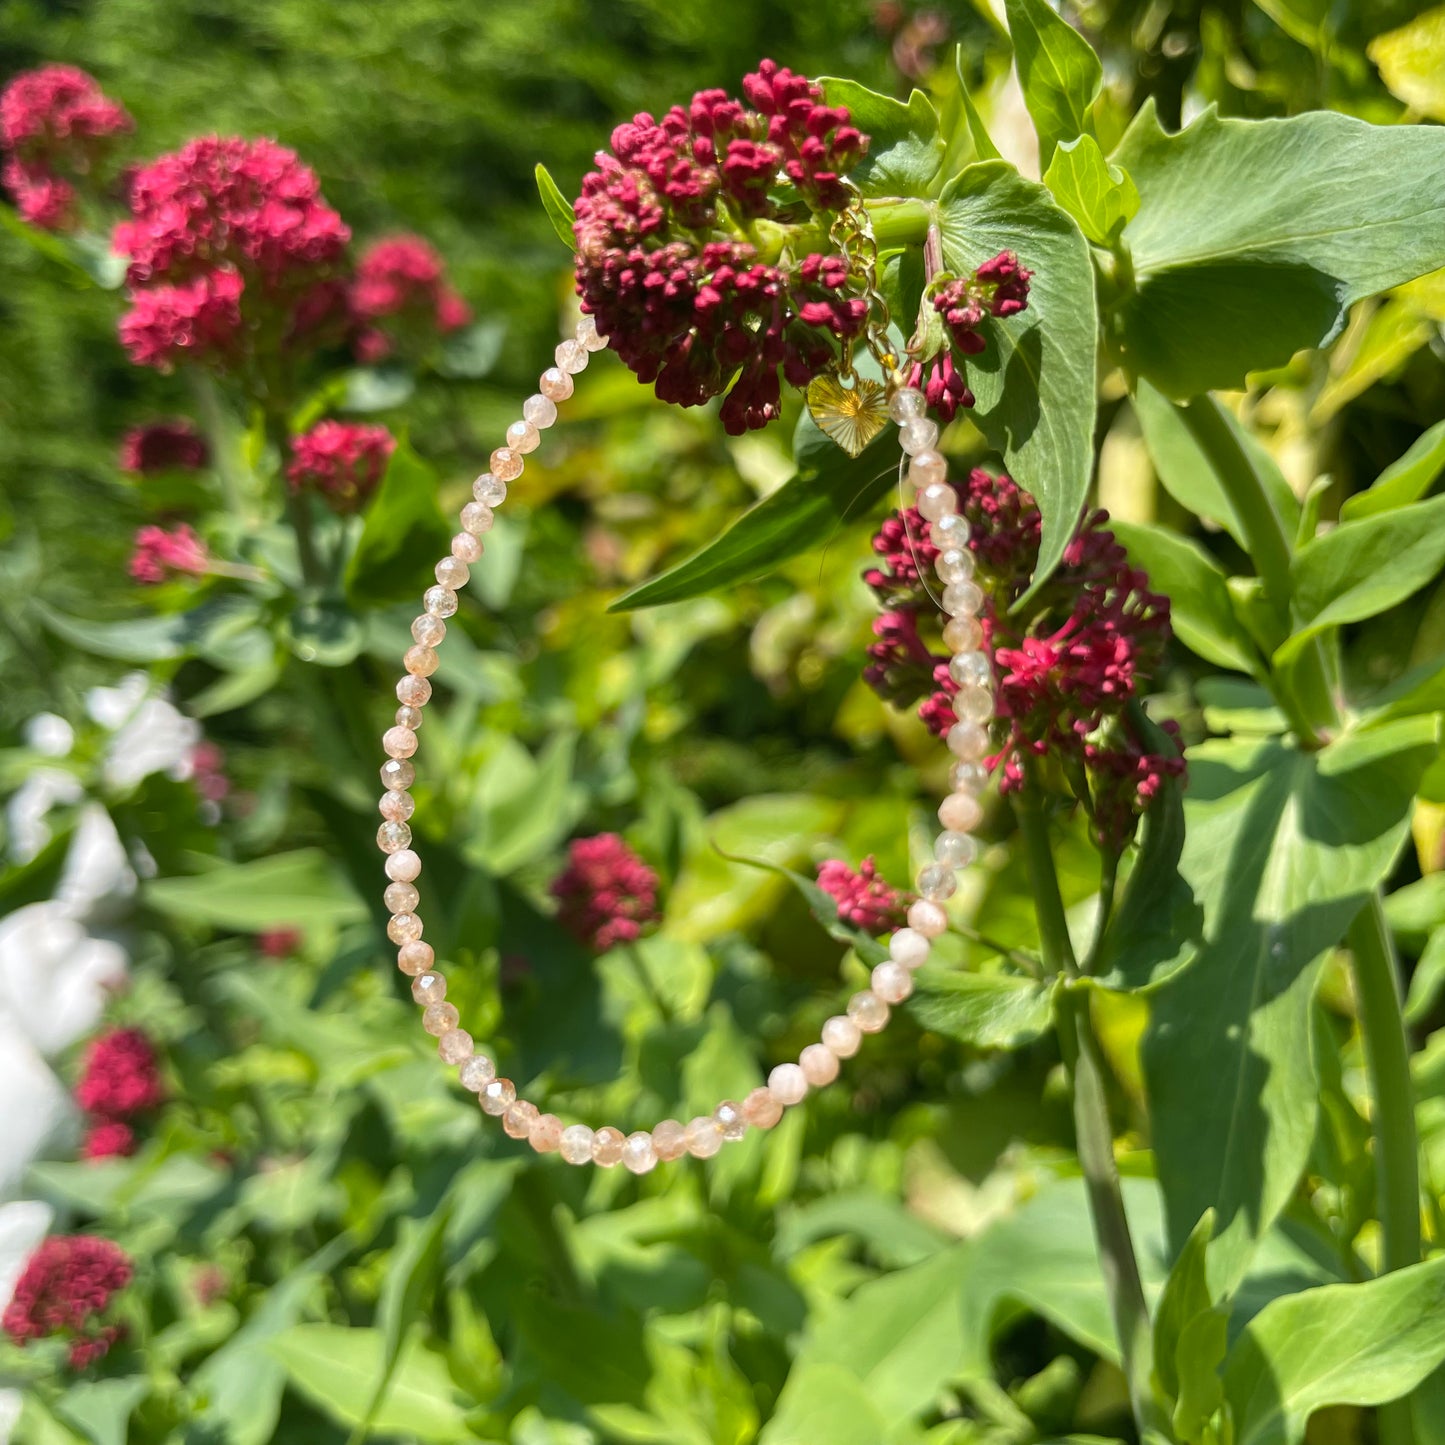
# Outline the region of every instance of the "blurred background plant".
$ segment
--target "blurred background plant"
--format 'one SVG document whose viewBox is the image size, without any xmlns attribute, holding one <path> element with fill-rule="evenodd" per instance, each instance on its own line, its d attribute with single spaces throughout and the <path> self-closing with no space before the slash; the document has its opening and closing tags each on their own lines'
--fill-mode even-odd
<svg viewBox="0 0 1445 1445">
<path fill-rule="evenodd" d="M 569 263 L 538 201 L 532 166 L 543 161 L 569 196 L 617 120 L 735 79 L 767 53 L 803 72 L 930 94 L 955 154 L 970 132 L 953 56 L 1004 155 L 1035 176 L 1039 162 L 1000 13 L 979 4 L 542 3 L 14 3 L 0 9 L 4 76 L 62 62 L 100 86 L 59 75 L 6 110 L 12 207 L 0 207 L 0 510 L 5 824 L 0 966 L 0 1298 L 7 1298 L 0 1423 L 30 1442 L 339 1439 L 904 1445 L 1135 1437 L 1086 1210 L 1060 1053 L 1028 989 L 983 1020 L 924 999 L 806 1110 L 713 1160 L 631 1175 L 566 1171 L 483 1126 L 425 1047 L 386 947 L 372 840 L 377 746 L 416 593 L 471 482 L 574 310 Z M 562 1112 L 640 1125 L 742 1095 L 810 1037 L 863 966 L 786 874 L 816 875 L 865 930 L 894 908 L 946 768 L 924 721 L 884 703 L 862 676 L 875 622 L 873 524 L 840 524 L 822 549 L 716 595 L 619 615 L 608 601 L 706 542 L 791 473 L 790 424 L 727 439 L 714 416 L 660 407 L 607 353 L 502 516 L 451 632 L 417 789 L 436 904 L 426 917 L 465 1019 Z M 1121 3 L 1065 7 L 1105 59 L 1098 131 L 1111 142 L 1147 98 L 1171 128 L 1212 104 L 1263 117 L 1327 106 L 1380 122 L 1445 118 L 1445 22 L 1407 3 Z M 1304 354 L 1230 401 L 1302 518 L 1329 518 L 1407 451 L 1406 501 L 1425 493 L 1444 460 L 1445 294 L 1436 275 L 1359 304 L 1330 352 Z M 1233 1304 L 1231 1332 L 1280 1293 L 1365 1276 L 1379 1259 L 1367 1088 L 1346 957 L 1332 951 L 1303 1007 L 1315 1043 L 1306 1152 Z M 1437 760 L 1409 812 L 1414 850 L 1377 849 L 1407 959 L 1430 1238 L 1440 1236 L 1445 771 Z M 1200 462 L 1160 408 L 1104 374 L 1097 497 L 1143 550 L 1153 523 L 1190 536 L 1228 573 L 1249 570 L 1237 531 L 1182 504 Z M 1152 1175 L 1139 994 L 1096 995 L 1124 1189 L 1151 1298 L 1177 1252 Z M 1188 632 L 1157 664 L 1153 712 L 1192 746 L 1219 732 L 1265 737 L 1282 725 L 1244 650 Z M 952 959 L 983 979 L 1041 945 L 1008 804 L 991 804 Z M 1442 595 L 1435 581 L 1358 625 L 1343 656 L 1350 686 L 1373 693 L 1441 654 Z M 1101 885 L 1088 816 L 1055 819 L 1055 860 L 1072 922 L 1091 918 Z M 569 903 L 598 859 L 568 842 L 613 832 L 643 861 L 607 917 Z M 1369 1412 L 1344 1404 L 1315 1417 L 1313 1441 L 1372 1440 Z M 948 438 L 963 466 L 987 453 L 965 421 Z M 253 197 L 277 186 L 296 203 L 283 228 Z M 127 166 L 132 220 L 109 249 Z M 21 123 L 41 113 L 71 116 L 64 137 Z"/>
</svg>

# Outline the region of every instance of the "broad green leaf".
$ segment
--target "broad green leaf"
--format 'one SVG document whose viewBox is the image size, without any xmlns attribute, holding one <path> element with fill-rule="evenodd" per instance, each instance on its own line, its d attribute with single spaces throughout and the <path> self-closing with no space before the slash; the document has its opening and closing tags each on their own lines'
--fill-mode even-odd
<svg viewBox="0 0 1445 1445">
<path fill-rule="evenodd" d="M 869 151 L 863 162 L 849 174 L 865 196 L 925 196 L 941 165 L 945 150 L 938 115 L 927 95 L 914 88 L 906 103 L 870 90 L 852 79 L 820 78 L 827 104 L 848 107 L 852 124 L 869 137 Z"/>
<path fill-rule="evenodd" d="M 1436 578 L 1445 564 L 1445 500 L 1445 496 L 1344 523 L 1310 542 L 1295 555 L 1292 566 L 1294 604 L 1302 625 L 1276 652 L 1280 666 L 1296 657 L 1309 639 L 1328 629 L 1382 614 Z"/>
<path fill-rule="evenodd" d="M 570 253 L 574 252 L 576 247 L 573 206 L 566 199 L 544 165 L 538 163 L 535 168 L 535 179 L 544 210 L 556 234 Z"/>
<path fill-rule="evenodd" d="M 151 1393 L 151 1381 L 143 1376 L 75 1382 L 55 1402 L 55 1414 L 95 1445 L 127 1445 L 130 1417 L 138 1404 Z"/>
<path fill-rule="evenodd" d="M 1005 249 L 1016 251 L 1023 265 L 1035 271 L 1027 310 L 1013 318 L 985 321 L 986 350 L 969 360 L 968 376 L 978 402 L 969 417 L 1004 459 L 1009 474 L 1036 499 L 1044 516 L 1036 584 L 1051 573 L 1077 526 L 1091 480 L 1095 413 L 1096 319 L 1093 270 L 1088 245 L 1067 213 L 1058 207 L 1041 184 L 1025 180 L 1002 161 L 970 165 L 948 184 L 940 200 L 938 215 L 946 263 L 962 275 Z"/>
<path fill-rule="evenodd" d="M 1311 1413 L 1330 1404 L 1378 1405 L 1404 1396 L 1445 1359 L 1445 1258 L 1438 1258 L 1362 1283 L 1325 1286 L 1276 1299 L 1253 1318 L 1230 1351 L 1225 1370 L 1225 1390 L 1233 1410 L 1238 1445 L 1299 1445 Z"/>
<path fill-rule="evenodd" d="M 915 975 L 916 989 L 907 1009 L 923 1026 L 982 1049 L 1012 1049 L 1040 1037 L 1050 1026 L 1054 984 L 1011 974 L 980 974 L 925 967 Z"/>
<path fill-rule="evenodd" d="M 475 775 L 467 855 L 496 876 L 503 876 L 536 859 L 557 845 L 566 835 L 575 820 L 580 803 L 572 775 L 577 740 L 574 732 L 555 732 L 535 759 L 521 743 L 510 737 L 500 739 L 496 749 Z"/>
<path fill-rule="evenodd" d="M 1088 134 L 1059 145 L 1043 179 L 1056 199 L 1074 218 L 1087 238 L 1099 246 L 1111 246 L 1140 205 L 1137 189 L 1128 173 L 1106 160 L 1096 140 Z"/>
<path fill-rule="evenodd" d="M 876 1445 L 886 1438 L 886 1428 L 866 1388 L 842 1366 L 824 1363 L 795 1366 L 790 1372 L 776 1411 L 758 1438 L 758 1445 L 816 1445 L 823 1439 L 830 1445 Z"/>
<path fill-rule="evenodd" d="M 1006 12 L 1014 50 L 1015 62 L 1026 105 L 1038 135 L 1041 168 L 1047 172 L 1056 146 L 1091 131 L 1090 110 L 1102 83 L 1102 64 L 1090 45 L 1044 0 L 1006 0 Z"/>
<path fill-rule="evenodd" d="M 1408 1024 L 1418 1027 L 1430 1016 L 1445 990 L 1445 929 L 1436 929 L 1429 937 L 1412 971 L 1404 1007 L 1404 1017 Z"/>
<path fill-rule="evenodd" d="M 1353 521 L 1402 507 L 1419 500 L 1445 468 L 1445 420 L 1434 425 L 1414 441 L 1403 457 L 1386 468 L 1368 489 L 1347 499 L 1340 508 L 1341 521 Z"/>
<path fill-rule="evenodd" d="M 1158 526 L 1112 520 L 1109 525 L 1129 553 L 1131 561 L 1148 573 L 1150 588 L 1169 597 L 1172 628 L 1183 643 L 1202 658 L 1221 667 L 1258 676 L 1262 668 L 1253 641 L 1236 616 L 1223 569 L 1196 541 Z"/>
<path fill-rule="evenodd" d="M 1367 47 L 1368 58 L 1376 65 L 1385 84 L 1395 96 L 1411 108 L 1437 120 L 1445 120 L 1445 6 L 1438 6 L 1418 15 L 1400 27 L 1376 36 Z"/>
<path fill-rule="evenodd" d="M 1323 427 L 1348 403 L 1377 383 L 1395 378 L 1412 355 L 1436 334 L 1437 328 L 1401 288 L 1375 307 L 1357 334 L 1349 336 L 1331 355 L 1331 374 L 1310 406 L 1308 417 L 1311 427 Z"/>
<path fill-rule="evenodd" d="M 1243 1274 L 1251 1248 L 1291 1197 L 1313 1141 L 1318 1100 L 1310 1049 L 1311 1001 L 1323 958 L 1392 866 L 1405 835 L 1416 782 L 1435 751 L 1427 729 L 1405 722 L 1308 753 L 1275 738 L 1208 742 L 1190 750 L 1181 873 L 1203 909 L 1203 934 L 1191 962 L 1154 994 L 1142 1053 L 1158 1172 L 1165 1196 L 1172 1238 L 1181 1246 L 1205 1208 L 1215 1207 L 1219 1223 L 1210 1263 L 1216 1289 L 1230 1289 Z"/>
<path fill-rule="evenodd" d="M 1154 1313 L 1154 1365 L 1157 1382 L 1172 1405 L 1175 1428 L 1181 1439 L 1192 1442 L 1201 1439 L 1202 1428 L 1224 1401 L 1218 1372 L 1226 1353 L 1227 1313 L 1214 1305 L 1207 1279 L 1206 1250 L 1214 1228 L 1213 1210 L 1208 1210 L 1192 1231 L 1169 1274 Z"/>
<path fill-rule="evenodd" d="M 373 606 L 409 598 L 429 585 L 434 558 L 447 552 L 451 531 L 437 504 L 437 478 L 434 470 L 413 451 L 408 442 L 400 441 L 392 454 L 379 490 L 367 508 L 362 534 L 347 566 L 345 586 L 348 599 L 356 606 Z"/>
<path fill-rule="evenodd" d="M 304 849 L 237 864 L 224 864 L 205 873 L 153 880 L 144 885 L 144 899 L 150 906 L 181 920 L 247 932 L 290 926 L 308 928 L 365 918 L 367 909 L 336 866 L 319 849 Z"/>
<path fill-rule="evenodd" d="M 292 1384 L 314 1405 L 345 1426 L 360 1425 L 383 1363 L 383 1338 L 380 1331 L 317 1323 L 291 1326 L 270 1343 L 271 1354 L 283 1365 Z M 383 1400 L 369 1426 L 374 1433 L 434 1443 L 474 1439 L 464 1420 L 471 1402 L 464 1401 L 450 1377 L 443 1358 L 413 1341 L 404 1349 Z"/>
<path fill-rule="evenodd" d="M 115 621 L 92 621 L 66 616 L 35 600 L 30 605 L 30 613 L 56 636 L 93 655 L 138 663 L 147 663 L 198 655 L 204 650 L 254 626 L 260 615 L 260 606 L 251 596 L 224 594 L 208 600 L 189 611 Z"/>
<path fill-rule="evenodd" d="M 721 537 L 675 567 L 632 590 L 610 606 L 613 611 L 653 606 L 702 595 L 768 574 L 789 558 L 826 542 L 840 526 L 865 513 L 898 482 L 897 454 L 887 446 L 888 431 L 854 459 L 826 437 L 805 413 L 795 438 L 796 473 L 782 486 L 744 513 Z"/>
<path fill-rule="evenodd" d="M 1410 669 L 1389 685 L 1358 704 L 1359 712 L 1356 727 L 1365 728 L 1420 714 L 1445 711 L 1445 654 Z"/>
<path fill-rule="evenodd" d="M 1386 919 L 1392 929 L 1405 943 L 1421 946 L 1435 929 L 1445 924 L 1445 872 L 1434 872 L 1391 892 L 1385 900 Z"/>
<path fill-rule="evenodd" d="M 974 101 L 964 73 L 963 63 L 964 47 L 960 44 L 955 47 L 955 71 L 959 87 L 960 98 L 966 122 L 977 158 L 981 160 L 1001 160 L 1001 155 Z"/>
<path fill-rule="evenodd" d="M 1377 126 L 1340 114 L 1319 110 L 1285 119 L 1221 119 L 1211 109 L 1177 135 L 1163 132 L 1150 102 L 1141 109 L 1111 159 L 1127 168 L 1139 190 L 1141 207 L 1123 233 L 1132 255 L 1135 284 L 1115 314 L 1116 342 L 1125 365 L 1176 399 L 1243 386 L 1248 371 L 1284 365 L 1297 350 L 1323 345 L 1337 333 L 1351 304 L 1445 265 L 1445 133 L 1432 126 Z"/>
</svg>

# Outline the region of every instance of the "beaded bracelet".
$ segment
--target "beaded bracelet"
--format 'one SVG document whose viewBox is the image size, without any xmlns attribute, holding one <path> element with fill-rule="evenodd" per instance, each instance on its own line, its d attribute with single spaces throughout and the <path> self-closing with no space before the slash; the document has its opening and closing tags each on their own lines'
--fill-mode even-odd
<svg viewBox="0 0 1445 1445">
<path fill-rule="evenodd" d="M 937 810 L 943 830 L 934 843 L 934 861 L 921 869 L 906 924 L 888 938 L 889 957 L 872 969 L 870 984 L 822 1026 L 820 1040 L 771 1070 L 766 1085 L 685 1123 L 670 1119 L 627 1136 L 613 1126 L 569 1125 L 522 1098 L 462 1027 L 418 915 L 420 859 L 412 844 L 414 756 L 445 629 L 494 521 L 494 514 L 540 441 L 593 353 L 608 345 L 591 316 L 584 316 L 522 408 L 460 513 L 461 528 L 435 570 L 435 583 L 423 595 L 423 612 L 410 624 L 414 645 L 405 653 L 394 726 L 385 731 L 378 845 L 386 856 L 388 937 L 399 946 L 398 961 L 444 1063 L 458 1068 L 460 1082 L 513 1139 L 526 1139 L 537 1153 L 557 1152 L 570 1164 L 618 1165 L 640 1174 L 685 1154 L 707 1159 L 752 1128 L 769 1129 L 808 1093 L 837 1079 L 841 1061 L 857 1054 L 863 1035 L 882 1032 L 893 1008 L 913 993 L 913 972 L 927 960 L 934 940 L 948 925 L 943 905 L 956 889 L 956 870 L 970 864 L 978 853 L 972 830 L 979 824 L 993 704 L 991 666 L 978 617 L 984 598 L 974 580 L 968 523 L 960 514 L 922 391 L 903 384 L 896 370 L 888 386 L 888 414 L 896 424 L 918 508 L 940 550 L 935 566 L 949 620 L 944 629 L 957 721 L 948 734 L 953 788 Z"/>
</svg>

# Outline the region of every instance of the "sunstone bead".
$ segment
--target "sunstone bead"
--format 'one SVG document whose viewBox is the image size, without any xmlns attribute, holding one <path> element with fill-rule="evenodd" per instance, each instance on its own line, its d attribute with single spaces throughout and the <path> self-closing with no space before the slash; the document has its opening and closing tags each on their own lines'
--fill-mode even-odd
<svg viewBox="0 0 1445 1445">
<path fill-rule="evenodd" d="M 403 704 L 397 708 L 395 715 L 395 725 L 415 731 L 419 729 L 424 719 L 423 713 L 419 708 Z"/>
<path fill-rule="evenodd" d="M 953 788 L 958 791 L 965 791 L 977 794 L 987 786 L 988 772 L 983 763 L 975 760 L 963 760 L 955 763 L 950 771 Z"/>
<path fill-rule="evenodd" d="M 574 330 L 575 339 L 583 345 L 590 352 L 595 352 L 606 348 L 608 344 L 607 338 L 599 332 L 595 316 L 584 314 L 578 321 Z"/>
<path fill-rule="evenodd" d="M 558 1117 L 550 1113 L 540 1113 L 532 1121 L 529 1132 L 529 1143 L 536 1152 L 544 1154 L 558 1152 L 563 1132 L 563 1125 Z"/>
<path fill-rule="evenodd" d="M 438 1040 L 438 1054 L 443 1062 L 452 1065 L 460 1064 L 471 1056 L 474 1046 L 472 1036 L 465 1029 L 455 1028 L 441 1035 Z"/>
<path fill-rule="evenodd" d="M 432 696 L 432 685 L 427 678 L 406 675 L 397 682 L 395 691 L 398 702 L 403 705 L 419 708 L 425 706 Z"/>
<path fill-rule="evenodd" d="M 688 1151 L 696 1158 L 711 1158 L 720 1151 L 723 1141 L 722 1129 L 713 1117 L 698 1116 L 690 1120 L 686 1128 L 686 1136 Z"/>
<path fill-rule="evenodd" d="M 452 555 L 438 561 L 434 569 L 434 574 L 439 585 L 450 590 L 455 591 L 465 586 L 469 580 L 470 574 L 468 566 Z"/>
<path fill-rule="evenodd" d="M 455 615 L 459 605 L 456 592 L 449 587 L 439 583 L 427 589 L 423 596 L 424 610 L 431 615 L 444 619 Z"/>
<path fill-rule="evenodd" d="M 945 829 L 955 832 L 972 832 L 983 819 L 983 808 L 977 797 L 968 792 L 954 792 L 946 796 L 939 806 L 937 816 Z"/>
<path fill-rule="evenodd" d="M 732 1100 L 725 1100 L 718 1104 L 713 1115 L 722 1133 L 724 1140 L 735 1142 L 742 1139 L 746 1133 L 747 1123 L 740 1103 Z"/>
<path fill-rule="evenodd" d="M 592 1147 L 592 1157 L 595 1164 L 605 1168 L 612 1168 L 621 1161 L 626 1140 L 621 1131 L 611 1126 L 604 1126 L 595 1131 Z"/>
<path fill-rule="evenodd" d="M 943 934 L 947 928 L 947 914 L 939 905 L 925 899 L 917 899 L 909 907 L 907 917 L 908 925 L 914 930 L 930 940 Z"/>
<path fill-rule="evenodd" d="M 983 605 L 983 593 L 977 584 L 970 580 L 950 584 L 944 588 L 941 601 L 944 611 L 954 616 L 965 614 L 976 614 Z"/>
<path fill-rule="evenodd" d="M 386 791 L 379 800 L 378 807 L 383 817 L 391 821 L 406 822 L 414 814 L 415 800 L 409 792 L 399 791 Z"/>
<path fill-rule="evenodd" d="M 668 1119 L 657 1124 L 652 1131 L 652 1140 L 659 1159 L 665 1161 L 678 1159 L 687 1152 L 686 1128 L 679 1121 Z"/>
<path fill-rule="evenodd" d="M 529 1138 L 534 1121 L 539 1117 L 539 1111 L 535 1105 L 523 1099 L 518 1099 L 508 1106 L 501 1117 L 503 1130 L 510 1137 L 517 1140 Z"/>
<path fill-rule="evenodd" d="M 490 1116 L 499 1117 L 516 1101 L 517 1095 L 514 1083 L 506 1078 L 499 1077 L 493 1079 L 483 1086 L 478 1095 L 479 1103 L 482 1111 Z M 439 1007 L 449 1007 L 447 1004 Z"/>
<path fill-rule="evenodd" d="M 821 1030 L 821 1041 L 824 1047 L 841 1059 L 854 1057 L 861 1046 L 862 1033 L 855 1021 L 846 1015 L 835 1015 L 826 1020 Z"/>
<path fill-rule="evenodd" d="M 475 1053 L 460 1066 L 458 1077 L 463 1087 L 472 1093 L 480 1093 L 485 1086 L 497 1077 L 494 1061 L 484 1055 Z"/>
<path fill-rule="evenodd" d="M 944 643 L 952 654 L 965 653 L 975 650 L 981 646 L 983 639 L 983 629 L 976 615 L 961 614 L 950 619 L 943 629 Z"/>
<path fill-rule="evenodd" d="M 414 941 L 423 936 L 423 921 L 414 913 L 407 911 L 399 911 L 390 918 L 387 925 L 387 933 L 390 940 L 398 945 Z"/>
<path fill-rule="evenodd" d="M 440 618 L 425 612 L 412 621 L 411 634 L 415 642 L 423 647 L 434 648 L 444 640 L 447 631 L 445 622 Z M 419 681 L 427 681 L 424 677 Z"/>
<path fill-rule="evenodd" d="M 418 1004 L 425 1006 L 441 1002 L 445 999 L 447 988 L 445 977 L 440 972 L 429 971 L 416 977 L 412 982 L 411 990 L 414 1001 Z"/>
<path fill-rule="evenodd" d="M 993 680 L 992 665 L 987 655 L 981 651 L 971 650 L 958 653 L 949 662 L 949 672 L 952 679 L 961 687 L 985 688 L 991 686 Z"/>
<path fill-rule="evenodd" d="M 418 877 L 421 870 L 421 859 L 412 849 L 404 849 L 387 857 L 384 867 L 386 875 L 391 881 L 412 882 Z"/>
<path fill-rule="evenodd" d="M 935 840 L 934 853 L 939 862 L 955 868 L 969 867 L 978 857 L 978 843 L 970 834 L 945 829 Z"/>
<path fill-rule="evenodd" d="M 989 739 L 987 730 L 981 723 L 974 721 L 960 721 L 949 730 L 946 741 L 949 749 L 957 758 L 967 761 L 978 761 L 988 753 Z"/>
<path fill-rule="evenodd" d="M 956 892 L 957 882 L 955 871 L 947 865 L 935 863 L 926 866 L 919 872 L 917 881 L 918 891 L 926 900 L 938 903 L 944 902 Z"/>
<path fill-rule="evenodd" d="M 446 1002 L 439 1002 L 428 1005 L 424 1010 L 422 1016 L 422 1025 L 425 1031 L 437 1038 L 449 1030 L 457 1027 L 459 1022 L 459 1013 L 455 1006 Z"/>
<path fill-rule="evenodd" d="M 782 1117 L 783 1107 L 768 1087 L 758 1087 L 749 1092 L 742 1102 L 743 1114 L 748 1126 L 765 1130 L 774 1127 Z"/>
<path fill-rule="evenodd" d="M 556 402 L 564 401 L 572 396 L 574 387 L 571 375 L 555 365 L 543 372 L 539 380 L 539 390 L 546 397 Z"/>
<path fill-rule="evenodd" d="M 889 1004 L 900 1004 L 910 996 L 914 988 L 913 975 L 907 967 L 893 960 L 887 960 L 872 969 L 870 980 L 872 992 Z"/>
<path fill-rule="evenodd" d="M 473 484 L 473 496 L 477 503 L 493 508 L 502 504 L 509 492 L 505 481 L 490 471 L 477 476 Z"/>
<path fill-rule="evenodd" d="M 578 374 L 586 368 L 589 358 L 586 348 L 580 343 L 574 340 L 564 340 L 555 347 L 554 358 L 558 369 L 570 375 Z"/>
<path fill-rule="evenodd" d="M 905 927 L 895 931 L 888 941 L 890 957 L 909 969 L 921 967 L 927 960 L 931 951 L 931 945 L 928 938 L 922 933 L 911 927 Z"/>
<path fill-rule="evenodd" d="M 904 452 L 912 455 L 935 448 L 938 438 L 938 428 L 936 423 L 925 417 L 909 419 L 901 425 L 899 431 L 899 443 Z"/>
<path fill-rule="evenodd" d="M 955 511 L 934 521 L 930 530 L 931 539 L 935 545 L 942 549 L 951 548 L 962 548 L 966 545 L 971 533 L 970 524 L 962 515 Z"/>
<path fill-rule="evenodd" d="M 382 750 L 390 757 L 402 759 L 410 758 L 417 751 L 418 741 L 415 731 L 406 726 L 393 726 L 382 735 Z"/>
<path fill-rule="evenodd" d="M 483 545 L 479 539 L 468 531 L 461 531 L 451 538 L 450 548 L 453 558 L 464 564 L 474 564 L 479 561 L 483 554 Z"/>
<path fill-rule="evenodd" d="M 935 562 L 935 570 L 939 580 L 946 584 L 956 583 L 971 580 L 975 570 L 975 561 L 972 553 L 965 548 L 950 547 L 940 552 Z"/>
<path fill-rule="evenodd" d="M 768 1078 L 768 1088 L 782 1105 L 789 1106 L 799 1103 L 807 1093 L 807 1080 L 800 1066 L 795 1063 L 784 1063 L 776 1066 L 770 1071 Z"/>
<path fill-rule="evenodd" d="M 523 406 L 523 418 L 538 430 L 548 428 L 556 422 L 558 414 L 555 402 L 540 392 L 528 398 Z"/>
<path fill-rule="evenodd" d="M 908 469 L 908 477 L 913 486 L 920 490 L 929 485 L 945 483 L 947 475 L 947 462 L 942 454 L 931 448 L 919 452 L 912 456 Z"/>
<path fill-rule="evenodd" d="M 485 534 L 493 529 L 495 522 L 495 514 L 491 506 L 476 501 L 465 504 L 460 514 L 461 525 L 467 533 L 479 536 Z"/>
<path fill-rule="evenodd" d="M 581 1165 L 590 1163 L 592 1158 L 593 1130 L 588 1126 L 577 1124 L 563 1130 L 559 1143 L 559 1151 L 563 1159 L 570 1164 Z"/>
<path fill-rule="evenodd" d="M 888 412 L 891 419 L 901 425 L 909 421 L 924 416 L 926 408 L 926 397 L 922 390 L 910 387 L 901 387 L 893 392 L 888 402 Z"/>
<path fill-rule="evenodd" d="M 961 721 L 985 724 L 993 718 L 995 704 L 994 695 L 988 687 L 966 686 L 960 688 L 950 702 L 956 715 Z"/>
<path fill-rule="evenodd" d="M 490 470 L 493 476 L 504 482 L 511 482 L 521 475 L 524 468 L 523 456 L 511 447 L 504 446 L 492 451 L 489 461 Z"/>
<path fill-rule="evenodd" d="M 811 1087 L 823 1087 L 837 1079 L 840 1067 L 838 1057 L 821 1043 L 807 1045 L 799 1054 L 799 1066 Z"/>
<path fill-rule="evenodd" d="M 890 1012 L 888 1004 L 870 989 L 856 993 L 851 997 L 847 1006 L 847 1013 L 863 1034 L 881 1033 L 888 1023 Z"/>
<path fill-rule="evenodd" d="M 539 429 L 529 421 L 524 418 L 509 424 L 506 433 L 506 442 L 509 447 L 520 453 L 526 454 L 536 449 L 540 441 Z"/>
<path fill-rule="evenodd" d="M 639 1131 L 627 1136 L 622 1149 L 622 1163 L 631 1173 L 639 1175 L 652 1171 L 658 1162 L 658 1156 L 650 1133 L 646 1131 Z"/>
<path fill-rule="evenodd" d="M 428 677 L 436 671 L 439 661 L 438 653 L 432 648 L 418 644 L 407 650 L 403 658 L 404 669 L 411 675 Z"/>
<path fill-rule="evenodd" d="M 384 893 L 384 902 L 389 911 L 394 914 L 413 912 L 419 902 L 420 895 L 415 885 L 408 883 L 390 883 Z"/>
<path fill-rule="evenodd" d="M 952 487 L 944 482 L 933 482 L 920 489 L 917 495 L 916 504 L 921 515 L 931 523 L 957 510 L 957 495 Z"/>
<path fill-rule="evenodd" d="M 398 968 L 403 974 L 414 977 L 430 969 L 435 961 L 435 952 L 431 945 L 423 941 L 412 941 L 401 946 L 398 952 Z"/>
</svg>

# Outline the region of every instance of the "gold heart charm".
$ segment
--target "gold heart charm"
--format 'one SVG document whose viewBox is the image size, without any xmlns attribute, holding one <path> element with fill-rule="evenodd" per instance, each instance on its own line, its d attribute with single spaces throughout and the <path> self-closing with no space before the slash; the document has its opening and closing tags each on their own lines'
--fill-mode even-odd
<svg viewBox="0 0 1445 1445">
<path fill-rule="evenodd" d="M 834 375 L 823 375 L 812 381 L 805 394 L 808 410 L 819 428 L 852 457 L 857 457 L 876 437 L 888 422 L 886 387 L 881 383 L 861 376 L 855 377 L 852 386 L 846 386 Z"/>
</svg>

